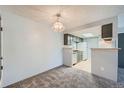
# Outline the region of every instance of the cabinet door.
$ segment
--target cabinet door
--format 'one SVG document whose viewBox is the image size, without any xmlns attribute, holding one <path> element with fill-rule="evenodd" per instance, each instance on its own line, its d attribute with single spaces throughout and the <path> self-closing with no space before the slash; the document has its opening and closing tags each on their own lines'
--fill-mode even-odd
<svg viewBox="0 0 124 93">
<path fill-rule="evenodd" d="M 73 53 L 72 56 L 72 64 L 78 63 L 77 62 L 77 53 Z"/>
<path fill-rule="evenodd" d="M 64 34 L 64 45 L 68 45 L 68 34 Z"/>
<path fill-rule="evenodd" d="M 78 42 L 76 43 L 82 42 L 82 38 L 75 36 L 74 36 L 70 34 L 64 34 L 64 45 L 72 45 L 73 42 Z"/>
<path fill-rule="evenodd" d="M 70 34 L 68 34 L 68 45 L 71 45 L 71 42 L 72 38 Z"/>
</svg>

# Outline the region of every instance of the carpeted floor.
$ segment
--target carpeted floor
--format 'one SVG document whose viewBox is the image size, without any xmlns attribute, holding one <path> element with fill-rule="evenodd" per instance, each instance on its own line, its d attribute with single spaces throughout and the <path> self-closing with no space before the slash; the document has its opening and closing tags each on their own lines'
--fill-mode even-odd
<svg viewBox="0 0 124 93">
<path fill-rule="evenodd" d="M 119 68 L 118 71 L 118 84 L 122 87 L 124 88 L 124 68 Z"/>
<path fill-rule="evenodd" d="M 91 74 L 87 72 L 74 68 L 62 66 L 57 68 L 56 68 L 46 72 L 40 74 L 30 78 L 24 80 L 9 86 L 6 87 L 11 88 L 103 88 L 124 87 L 122 83 L 121 84 L 119 83 L 114 82 L 110 80 L 105 79 Z"/>
</svg>

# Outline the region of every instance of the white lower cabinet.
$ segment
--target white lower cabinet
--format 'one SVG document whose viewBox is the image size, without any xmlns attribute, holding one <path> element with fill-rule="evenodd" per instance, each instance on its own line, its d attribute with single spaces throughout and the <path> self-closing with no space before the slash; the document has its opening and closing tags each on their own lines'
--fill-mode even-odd
<svg viewBox="0 0 124 93">
<path fill-rule="evenodd" d="M 66 66 L 73 66 L 72 61 L 72 55 L 73 53 L 72 48 L 63 48 L 63 64 Z"/>
<path fill-rule="evenodd" d="M 77 62 L 77 53 L 73 53 L 72 56 L 72 64 L 76 64 Z"/>
<path fill-rule="evenodd" d="M 72 48 L 63 48 L 63 64 L 67 66 L 73 66 L 73 64 L 77 63 L 77 53 L 73 53 L 73 52 Z"/>
<path fill-rule="evenodd" d="M 74 66 L 72 65 L 82 61 L 83 59 L 83 54 L 82 56 L 83 52 L 79 50 L 73 50 L 73 49 L 69 47 L 70 48 L 67 47 L 65 48 L 63 48 L 63 64 L 67 66 Z"/>
</svg>

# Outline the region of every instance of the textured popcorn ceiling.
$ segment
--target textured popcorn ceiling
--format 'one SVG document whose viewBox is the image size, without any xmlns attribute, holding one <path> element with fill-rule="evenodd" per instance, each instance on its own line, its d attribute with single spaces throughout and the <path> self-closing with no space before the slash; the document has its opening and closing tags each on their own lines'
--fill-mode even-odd
<svg viewBox="0 0 124 93">
<path fill-rule="evenodd" d="M 104 6 L 100 5 L 102 6 L 94 5 L 95 6 L 91 5 L 74 5 L 68 6 L 70 5 L 61 6 L 51 5 L 53 6 L 48 5 L 47 7 L 47 5 L 33 6 L 34 5 L 30 6 L 21 6 L 18 5 L 14 6 L 0 6 L 0 9 L 12 10 L 11 11 L 18 14 L 19 15 L 27 17 L 40 22 L 40 21 L 44 21 L 50 23 L 48 24 L 52 24 L 56 19 L 55 15 L 60 11 L 62 16 L 61 21 L 65 24 L 66 28 L 66 30 L 77 27 L 78 26 L 82 25 L 96 21 L 101 20 L 107 18 L 108 18 L 119 15 L 120 14 L 124 13 L 124 6 Z"/>
</svg>

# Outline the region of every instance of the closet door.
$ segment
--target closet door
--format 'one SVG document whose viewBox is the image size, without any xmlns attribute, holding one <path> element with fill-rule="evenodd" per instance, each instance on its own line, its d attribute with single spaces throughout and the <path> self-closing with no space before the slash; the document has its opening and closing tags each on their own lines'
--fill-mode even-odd
<svg viewBox="0 0 124 93">
<path fill-rule="evenodd" d="M 124 33 L 119 33 L 118 36 L 118 47 L 122 49 L 118 52 L 118 65 L 120 68 L 124 68 Z"/>
</svg>

